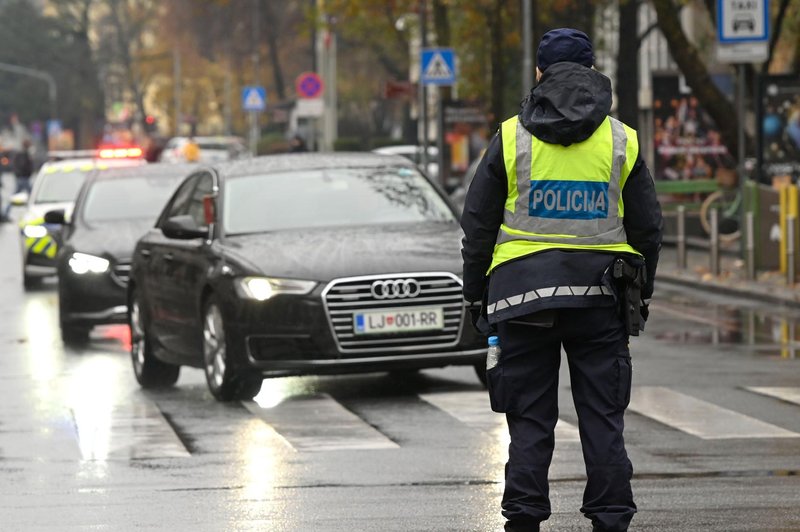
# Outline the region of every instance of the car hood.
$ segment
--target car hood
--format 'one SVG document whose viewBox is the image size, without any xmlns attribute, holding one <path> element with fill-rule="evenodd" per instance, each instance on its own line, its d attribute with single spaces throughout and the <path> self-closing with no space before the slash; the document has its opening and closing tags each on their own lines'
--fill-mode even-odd
<svg viewBox="0 0 800 532">
<path fill-rule="evenodd" d="M 112 257 L 118 260 L 128 261 L 132 256 L 136 243 L 153 225 L 153 220 L 131 220 L 111 221 L 89 225 L 83 224 L 76 226 L 69 236 L 67 243 L 74 251 L 100 256 Z"/>
<path fill-rule="evenodd" d="M 336 278 L 378 274 L 430 271 L 445 271 L 460 275 L 462 270 L 462 261 L 460 252 L 462 232 L 456 223 L 427 223 L 351 228 L 298 230 L 229 237 L 224 240 L 231 257 L 267 276 L 326 282 Z"/>
</svg>

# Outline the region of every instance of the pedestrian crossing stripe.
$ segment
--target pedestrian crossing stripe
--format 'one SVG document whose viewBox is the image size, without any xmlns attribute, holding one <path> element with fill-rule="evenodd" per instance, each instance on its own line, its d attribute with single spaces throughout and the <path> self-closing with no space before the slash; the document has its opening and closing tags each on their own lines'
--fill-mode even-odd
<svg viewBox="0 0 800 532">
<path fill-rule="evenodd" d="M 490 432 L 506 425 L 505 416 L 491 411 L 487 391 L 459 391 L 427 394 L 420 394 L 420 398 L 455 418 L 470 427 Z M 555 428 L 555 438 L 557 442 L 580 442 L 579 431 L 577 427 L 559 418 Z"/>
<path fill-rule="evenodd" d="M 633 388 L 629 410 L 662 423 L 666 425 L 705 440 L 760 438 L 791 438 L 800 437 L 799 434 L 748 416 L 672 390 L 666 387 L 648 386 Z"/>
<path fill-rule="evenodd" d="M 400 446 L 326 394 L 295 396 L 269 408 L 262 408 L 255 400 L 242 403 L 248 410 L 268 423 L 294 450 L 310 452 L 352 450 L 376 450 L 395 449 Z"/>
<path fill-rule="evenodd" d="M 156 403 L 142 396 L 131 396 L 128 403 L 111 405 L 99 410 L 93 402 L 85 401 L 68 405 L 74 424 L 73 440 L 77 445 L 69 450 L 84 460 L 115 460 L 189 457 L 190 453 Z M 270 429 L 270 438 L 297 452 L 354 451 L 382 451 L 399 449 L 400 445 L 390 439 L 369 422 L 347 409 L 334 398 L 326 394 L 292 396 L 277 404 L 262 407 L 254 401 L 243 401 L 243 406 Z M 800 438 L 800 434 L 670 389 L 658 386 L 634 387 L 629 410 L 668 427 L 705 440 L 789 438 Z M 505 433 L 507 444 L 507 429 L 505 416 L 490 411 L 487 392 L 469 390 L 418 394 L 422 400 L 471 428 L 495 435 Z M 800 387 L 746 387 L 746 391 L 777 398 L 800 406 Z M 560 419 L 555 430 L 555 441 L 559 443 L 580 441 L 577 427 Z M 14 442 L 0 436 L 0 450 L 20 457 L 36 450 L 36 444 L 29 448 L 14 447 Z"/>
<path fill-rule="evenodd" d="M 432 81 L 437 80 L 449 80 L 453 78 L 454 74 L 446 62 L 441 53 L 435 52 L 424 73 L 425 78 Z"/>
<path fill-rule="evenodd" d="M 783 401 L 795 404 L 800 406 L 800 387 L 747 387 L 746 389 L 755 393 L 779 399 Z"/>
</svg>

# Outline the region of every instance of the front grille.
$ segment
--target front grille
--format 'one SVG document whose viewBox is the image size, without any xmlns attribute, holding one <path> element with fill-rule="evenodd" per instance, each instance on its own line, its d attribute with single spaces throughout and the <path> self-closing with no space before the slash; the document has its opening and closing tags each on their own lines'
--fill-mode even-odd
<svg viewBox="0 0 800 532">
<path fill-rule="evenodd" d="M 325 307 L 335 339 L 342 352 L 347 353 L 379 352 L 384 353 L 419 351 L 453 346 L 458 342 L 463 314 L 461 281 L 454 275 L 449 273 L 415 273 L 368 276 L 333 280 L 323 291 Z M 407 332 L 388 334 L 356 334 L 354 326 L 354 313 L 368 311 L 388 311 L 415 307 L 439 307 L 443 308 L 444 328 L 440 330 Z M 370 288 L 374 282 L 380 280 L 390 281 L 412 279 L 419 283 L 419 292 L 416 296 L 393 299 L 377 299 Z"/>
<path fill-rule="evenodd" d="M 129 280 L 132 266 L 131 261 L 119 261 L 114 264 L 112 271 L 112 277 L 120 286 L 127 287 Z"/>
</svg>

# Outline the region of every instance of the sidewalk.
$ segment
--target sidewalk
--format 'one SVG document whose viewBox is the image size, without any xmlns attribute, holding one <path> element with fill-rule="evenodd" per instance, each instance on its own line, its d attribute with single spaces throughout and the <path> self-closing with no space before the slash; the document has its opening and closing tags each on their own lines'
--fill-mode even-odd
<svg viewBox="0 0 800 532">
<path fill-rule="evenodd" d="M 671 245 L 665 245 L 661 252 L 656 278 L 656 282 L 673 283 L 740 297 L 754 298 L 792 306 L 800 307 L 800 282 L 792 286 L 787 285 L 785 274 L 778 271 L 757 272 L 756 280 L 748 280 L 745 262 L 736 255 L 720 254 L 720 276 L 715 276 L 710 273 L 710 259 L 708 250 L 698 249 L 687 249 L 687 269 L 678 269 L 676 248 Z"/>
</svg>

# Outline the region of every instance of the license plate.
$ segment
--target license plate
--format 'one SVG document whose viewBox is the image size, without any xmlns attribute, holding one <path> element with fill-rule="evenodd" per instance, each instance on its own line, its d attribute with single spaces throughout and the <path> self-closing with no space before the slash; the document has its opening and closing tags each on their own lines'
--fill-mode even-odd
<svg viewBox="0 0 800 532">
<path fill-rule="evenodd" d="M 359 334 L 387 334 L 418 331 L 435 330 L 440 330 L 444 328 L 444 316 L 442 307 L 420 307 L 418 308 L 405 308 L 357 313 L 353 315 L 354 333 Z"/>
</svg>

